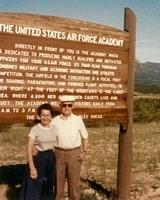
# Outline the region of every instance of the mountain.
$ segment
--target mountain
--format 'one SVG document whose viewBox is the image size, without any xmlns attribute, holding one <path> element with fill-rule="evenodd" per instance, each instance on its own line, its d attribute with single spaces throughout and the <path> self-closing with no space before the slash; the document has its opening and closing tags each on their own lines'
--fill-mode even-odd
<svg viewBox="0 0 160 200">
<path fill-rule="evenodd" d="M 136 59 L 135 66 L 135 91 L 139 92 L 148 93 L 160 93 L 160 63 L 147 62 L 143 63 L 142 63 L 137 60 Z"/>
</svg>

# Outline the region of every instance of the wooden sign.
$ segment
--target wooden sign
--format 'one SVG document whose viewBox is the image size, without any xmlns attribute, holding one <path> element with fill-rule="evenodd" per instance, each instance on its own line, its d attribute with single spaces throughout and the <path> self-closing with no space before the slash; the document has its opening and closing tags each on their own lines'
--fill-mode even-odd
<svg viewBox="0 0 160 200">
<path fill-rule="evenodd" d="M 106 119 L 110 121 L 123 122 L 127 122 L 127 104 L 128 82 L 129 42 L 129 33 L 124 31 L 107 26 L 78 20 L 67 19 L 60 17 L 54 17 L 26 14 L 1 13 L 0 16 L 0 123 L 26 122 L 35 119 L 36 108 L 42 103 L 49 102 L 58 111 L 58 95 L 69 94 L 76 95 L 75 112 L 82 115 L 84 119 Z"/>
</svg>

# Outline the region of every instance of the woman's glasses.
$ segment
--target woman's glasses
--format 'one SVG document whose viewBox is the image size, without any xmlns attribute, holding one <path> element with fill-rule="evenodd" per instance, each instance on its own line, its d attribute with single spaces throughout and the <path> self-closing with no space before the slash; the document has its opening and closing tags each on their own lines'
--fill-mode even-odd
<svg viewBox="0 0 160 200">
<path fill-rule="evenodd" d="M 64 108 L 67 107 L 71 108 L 73 105 L 74 104 L 69 103 L 71 104 L 64 104 L 66 103 L 60 105 Z"/>
</svg>

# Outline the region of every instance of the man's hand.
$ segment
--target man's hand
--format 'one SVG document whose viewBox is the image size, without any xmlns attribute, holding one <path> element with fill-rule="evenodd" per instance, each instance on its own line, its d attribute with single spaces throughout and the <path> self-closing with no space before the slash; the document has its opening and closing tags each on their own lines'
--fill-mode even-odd
<svg viewBox="0 0 160 200">
<path fill-rule="evenodd" d="M 79 160 L 82 161 L 86 158 L 85 157 L 86 152 L 81 152 L 78 157 L 79 157 Z"/>
<path fill-rule="evenodd" d="M 38 149 L 37 151 L 36 145 L 33 145 L 32 150 L 32 155 L 35 156 L 38 154 Z"/>
</svg>

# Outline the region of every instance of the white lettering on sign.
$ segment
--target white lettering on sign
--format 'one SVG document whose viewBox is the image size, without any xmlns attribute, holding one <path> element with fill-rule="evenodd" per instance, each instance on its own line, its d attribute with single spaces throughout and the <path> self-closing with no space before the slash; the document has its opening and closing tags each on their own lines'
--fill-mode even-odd
<svg viewBox="0 0 160 200">
<path fill-rule="evenodd" d="M 29 52 L 25 51 L 11 50 L 6 50 L 5 49 L 4 54 L 8 55 L 12 55 L 25 56 L 29 56 Z"/>
<path fill-rule="evenodd" d="M 18 106 L 24 106 L 24 101 L 15 101 L 15 105 Z"/>
<path fill-rule="evenodd" d="M 107 45 L 112 46 L 116 46 L 123 47 L 124 40 L 114 38 L 110 38 L 100 37 L 98 41 L 99 44 Z"/>
<path fill-rule="evenodd" d="M 97 90 L 95 89 L 87 89 L 89 88 L 85 89 L 83 89 L 79 88 L 81 89 L 76 88 L 75 91 L 78 93 L 92 93 L 97 94 Z"/>
<path fill-rule="evenodd" d="M 8 94 L 6 93 L 0 93 L 0 98 L 4 99 L 2 98 L 8 98 Z"/>
<path fill-rule="evenodd" d="M 53 81 L 49 81 L 45 80 L 47 81 L 43 80 L 27 80 L 27 84 L 40 85 L 53 85 L 56 83 Z"/>
<path fill-rule="evenodd" d="M 41 34 L 41 29 L 38 28 L 28 27 L 15 25 L 15 33 L 18 34 L 26 35 L 33 36 L 40 36 Z"/>
<path fill-rule="evenodd" d="M 103 117 L 103 115 L 99 114 L 93 114 L 95 115 L 91 115 L 90 118 L 93 119 L 102 119 Z"/>
<path fill-rule="evenodd" d="M 21 86 L 11 86 L 10 89 L 12 91 L 23 91 L 25 89 Z"/>
<path fill-rule="evenodd" d="M 34 50 L 36 49 L 36 46 L 35 45 L 27 44 L 19 43 L 15 43 L 15 48 L 25 49 Z"/>
<path fill-rule="evenodd" d="M 35 77 L 40 78 L 45 78 L 50 79 L 54 76 L 51 74 L 42 74 L 38 73 L 40 74 L 35 74 Z"/>
<path fill-rule="evenodd" d="M 81 42 L 92 43 L 97 44 L 97 36 L 92 35 L 78 34 L 78 36 L 77 41 Z"/>
<path fill-rule="evenodd" d="M 68 82 L 67 85 L 68 86 L 81 87 L 85 86 L 84 85 L 84 83 L 76 82 Z"/>
<path fill-rule="evenodd" d="M 14 94 L 13 92 L 12 97 L 13 98 L 21 98 L 19 99 L 23 98 L 27 99 L 27 94 L 23 93 L 25 94 L 21 93 L 23 94 Z"/>
<path fill-rule="evenodd" d="M 96 87 L 97 85 L 97 83 L 85 83 L 85 86 L 90 87 Z"/>
<path fill-rule="evenodd" d="M 116 82 L 121 82 L 121 78 L 117 78 L 115 77 L 111 79 L 113 80 L 111 81 Z"/>
<path fill-rule="evenodd" d="M 69 61 L 59 61 L 59 65 L 62 66 L 68 66 L 66 67 L 71 66 L 71 62 Z"/>
<path fill-rule="evenodd" d="M 122 48 L 124 45 L 124 41 L 120 35 L 116 33 L 112 36 L 110 32 L 105 31 L 105 33 L 89 31 L 90 27 L 83 33 L 83 29 L 76 29 L 76 33 L 72 28 L 65 31 L 65 27 L 61 30 L 61 26 L 54 26 L 50 29 L 25 26 L 21 25 L 9 25 L 5 24 L 0 26 L 0 76 L 0 109 L 4 107 L 3 114 L 10 112 L 16 114 L 17 120 L 23 112 L 22 118 L 27 116 L 28 119 L 33 119 L 36 111 L 35 107 L 47 102 L 54 106 L 58 106 L 57 97 L 64 94 L 72 94 L 76 96 L 76 106 L 80 107 L 76 111 L 84 112 L 86 118 L 101 118 L 106 117 L 104 109 L 108 108 L 112 109 L 113 107 L 118 108 L 123 105 L 125 107 L 124 103 L 127 93 L 127 69 L 125 72 L 125 66 L 128 70 L 127 60 L 128 40 L 124 52 Z M 87 114 L 88 110 L 93 108 L 93 114 Z M 94 45 L 85 45 L 81 43 L 89 43 Z M 3 44 L 3 37 L 7 42 Z M 124 69 L 123 73 L 119 70 Z M 9 99 L 11 101 L 5 101 Z M 21 37 L 23 35 L 26 37 Z"/>
<path fill-rule="evenodd" d="M 69 69 L 65 68 L 67 69 L 63 68 L 51 67 L 50 70 L 50 72 L 55 72 L 64 73 L 68 73 Z"/>
<path fill-rule="evenodd" d="M 112 96 L 111 95 L 110 100 L 115 100 L 115 101 L 119 98 L 116 96 Z"/>
<path fill-rule="evenodd" d="M 46 65 L 57 65 L 58 61 L 56 60 L 43 60 L 43 63 Z"/>
<path fill-rule="evenodd" d="M 0 61 L 14 62 L 17 62 L 18 61 L 17 57 L 12 57 L 0 56 Z"/>
<path fill-rule="evenodd" d="M 105 61 L 104 59 L 105 63 L 112 64 L 120 64 L 118 65 L 122 64 L 122 61 L 121 60 L 117 60 L 105 59 Z"/>
<path fill-rule="evenodd" d="M 33 64 L 33 66 L 29 65 L 19 65 L 19 69 L 22 70 L 29 71 L 27 70 L 32 71 L 37 71 L 38 70 L 38 66 L 34 66 Z"/>
<path fill-rule="evenodd" d="M 38 59 L 31 59 L 31 63 L 36 64 L 42 64 L 42 60 Z"/>
<path fill-rule="evenodd" d="M 49 71 L 48 67 L 44 66 L 46 67 L 40 67 L 40 69 L 39 70 L 44 72 L 45 70 L 45 72 Z"/>
<path fill-rule="evenodd" d="M 100 75 L 113 76 L 115 75 L 115 72 L 113 71 L 102 71 L 101 70 Z"/>
<path fill-rule="evenodd" d="M 84 99 L 87 100 L 98 100 L 99 98 L 100 97 L 93 95 L 95 96 L 84 96 Z"/>
<path fill-rule="evenodd" d="M 100 100 L 108 100 L 110 98 L 107 96 L 100 96 Z"/>
<path fill-rule="evenodd" d="M 26 119 L 29 120 L 34 120 L 35 119 L 35 115 L 26 115 Z"/>
<path fill-rule="evenodd" d="M 33 77 L 33 73 L 26 72 L 26 74 L 25 72 L 26 77 L 31 78 Z"/>
<path fill-rule="evenodd" d="M 45 95 L 43 94 L 31 94 L 30 97 L 32 99 L 42 99 L 40 98 L 44 99 L 45 97 Z"/>
<path fill-rule="evenodd" d="M 62 40 L 66 39 L 66 33 L 64 32 L 59 31 L 55 31 L 47 29 L 43 29 L 42 31 L 42 35 L 40 36 L 45 37 L 57 39 L 62 39 Z"/>
<path fill-rule="evenodd" d="M 62 55 L 62 59 L 69 60 L 75 60 L 75 56 L 67 55 Z"/>
<path fill-rule="evenodd" d="M 22 63 L 28 63 L 29 61 L 29 59 L 27 58 L 21 58 L 18 60 Z"/>
<path fill-rule="evenodd" d="M 11 104 L 11 102 L 9 101 L 3 100 L 1 101 L 0 102 L 0 106 L 10 106 Z"/>
<path fill-rule="evenodd" d="M 75 106 L 80 107 L 84 107 L 82 106 L 86 107 L 84 106 L 90 107 L 91 106 L 91 102 L 89 102 L 83 101 L 85 102 L 82 101 L 80 102 L 75 102 Z"/>
<path fill-rule="evenodd" d="M 102 63 L 101 67 L 102 69 L 111 70 L 117 70 L 117 66 L 107 65 L 103 65 Z"/>
<path fill-rule="evenodd" d="M 109 53 L 108 56 L 108 57 L 117 58 L 119 57 L 118 54 L 113 54 Z"/>
<path fill-rule="evenodd" d="M 90 81 L 91 77 L 87 76 L 76 76 L 70 75 L 69 74 L 68 79 L 73 80 L 87 81 Z"/>
<path fill-rule="evenodd" d="M 83 70 L 77 69 L 70 69 L 70 73 L 84 74 L 91 74 L 91 71 L 89 70 L 81 69 Z"/>
<path fill-rule="evenodd" d="M 103 107 L 104 106 L 104 102 L 92 102 L 92 106 L 101 107 Z"/>
<path fill-rule="evenodd" d="M 94 62 L 94 58 L 92 57 L 84 57 L 78 56 L 77 59 L 77 61 L 83 61 L 90 62 Z"/>
<path fill-rule="evenodd" d="M 0 62 L 0 69 L 13 69 L 13 70 L 17 69 L 17 65 L 11 64 L 1 64 Z"/>
<path fill-rule="evenodd" d="M 6 83 L 9 84 L 24 84 L 26 82 L 22 79 L 6 79 Z"/>
<path fill-rule="evenodd" d="M 122 47 L 124 46 L 124 40 L 117 38 L 112 38 L 111 36 L 107 37 L 102 36 L 98 37 L 97 35 L 90 34 L 86 34 L 70 32 L 68 30 L 68 32 L 56 30 L 44 29 L 33 27 L 17 25 L 9 24 L 0 24 L 0 32 L 14 34 L 14 33 L 17 34 L 30 36 L 47 38 L 54 39 L 64 40 L 71 41 L 79 42 L 96 44 L 103 45 L 111 46 Z M 39 50 L 42 50 L 40 47 Z M 29 47 L 24 47 L 27 48 Z"/>
<path fill-rule="evenodd" d="M 5 32 L 8 33 L 14 33 L 14 25 L 4 24 L 0 24 L 0 32 L 4 32 L 5 34 Z"/>
<path fill-rule="evenodd" d="M 44 46 L 44 51 L 46 51 L 57 52 L 57 48 L 55 47 L 48 46 Z"/>
<path fill-rule="evenodd" d="M 70 33 L 68 34 L 66 39 L 72 41 L 77 41 L 77 34 L 75 33 Z"/>
<path fill-rule="evenodd" d="M 115 102 L 105 102 L 105 106 L 112 107 L 116 106 L 115 105 Z"/>
<path fill-rule="evenodd" d="M 52 95 L 51 93 L 51 95 L 47 95 L 47 99 L 56 99 L 56 95 Z"/>
<path fill-rule="evenodd" d="M 6 71 L 8 72 L 4 71 L 0 71 L 0 76 L 10 76 L 14 77 L 14 76 L 18 77 L 22 77 L 24 75 L 20 72 L 13 72 L 9 71 L 11 72 Z"/>
<path fill-rule="evenodd" d="M 10 108 L 1 108 L 0 111 L 2 113 L 11 113 L 11 112 Z"/>
<path fill-rule="evenodd" d="M 7 90 L 7 86 L 0 86 L 0 90 L 2 91 L 6 91 Z"/>
<path fill-rule="evenodd" d="M 58 59 L 60 58 L 60 55 L 55 54 L 43 53 L 39 53 L 38 56 L 43 58 L 47 58 Z"/>
<path fill-rule="evenodd" d="M 92 56 L 105 57 L 107 56 L 107 53 L 103 52 L 101 52 L 91 51 L 90 54 Z"/>
</svg>

